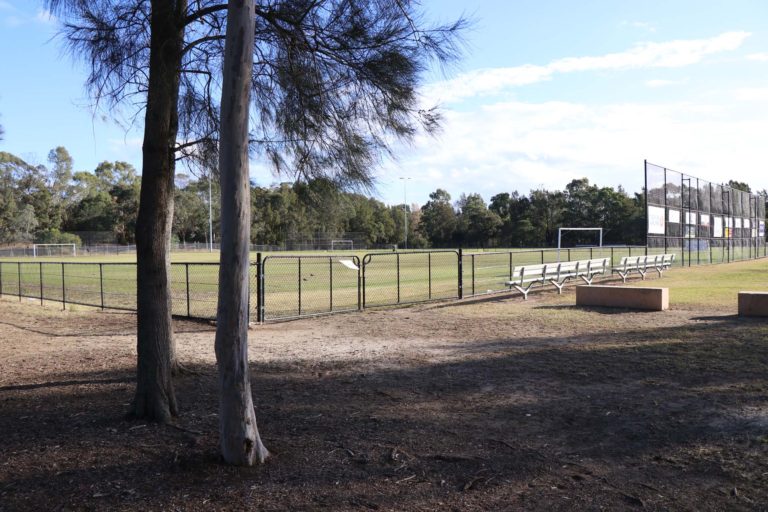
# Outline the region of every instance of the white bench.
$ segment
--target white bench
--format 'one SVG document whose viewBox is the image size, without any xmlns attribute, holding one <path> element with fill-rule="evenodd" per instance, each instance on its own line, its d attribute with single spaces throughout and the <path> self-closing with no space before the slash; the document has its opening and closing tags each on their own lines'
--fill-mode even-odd
<svg viewBox="0 0 768 512">
<path fill-rule="evenodd" d="M 520 266 L 514 267 L 511 280 L 504 284 L 521 292 L 526 300 L 528 294 L 533 287 L 538 284 L 544 285 L 548 283 L 554 285 L 560 294 L 568 279 L 580 278 L 590 286 L 596 276 L 603 274 L 608 270 L 608 257 L 598 259 L 542 264 Z"/>
<path fill-rule="evenodd" d="M 658 255 L 651 255 L 622 257 L 619 264 L 613 267 L 612 272 L 618 273 L 625 283 L 631 272 L 638 272 L 644 281 L 646 274 L 649 270 L 656 270 L 661 278 L 663 272 L 671 267 L 674 261 L 675 254 L 660 254 Z"/>
</svg>

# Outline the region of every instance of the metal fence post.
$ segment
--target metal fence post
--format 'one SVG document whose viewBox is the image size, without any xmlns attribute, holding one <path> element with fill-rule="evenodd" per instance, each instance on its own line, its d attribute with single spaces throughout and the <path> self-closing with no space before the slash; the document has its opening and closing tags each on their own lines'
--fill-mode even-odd
<svg viewBox="0 0 768 512">
<path fill-rule="evenodd" d="M 366 305 L 367 296 L 366 281 L 366 267 L 371 258 L 371 254 L 367 254 L 363 257 L 362 264 L 360 267 L 362 275 L 362 284 L 359 288 L 359 294 L 362 293 L 361 310 L 365 309 Z"/>
<path fill-rule="evenodd" d="M 3 277 L 2 266 L 2 262 L 0 262 L 0 297 L 4 296 L 3 295 L 3 282 L 2 275 Z"/>
<path fill-rule="evenodd" d="M 463 251 L 461 247 L 459 247 L 458 252 L 457 258 L 458 264 L 458 298 L 463 300 Z"/>
<path fill-rule="evenodd" d="M 40 296 L 41 306 L 44 305 L 44 298 L 43 281 L 43 277 L 42 262 L 39 262 L 39 268 L 40 290 Z"/>
<path fill-rule="evenodd" d="M 432 275 L 431 256 L 431 252 L 427 252 L 428 260 L 428 283 L 429 289 L 428 296 L 431 301 L 432 297 Z"/>
<path fill-rule="evenodd" d="M 262 323 L 264 319 L 263 318 L 263 313 L 262 309 L 263 305 L 262 298 L 262 265 L 263 267 L 262 253 L 258 252 L 256 256 L 256 319 L 257 323 Z"/>
<path fill-rule="evenodd" d="M 396 253 L 397 281 L 397 303 L 399 304 L 401 301 L 401 287 L 400 264 L 400 252 Z"/>
<path fill-rule="evenodd" d="M 100 290 L 101 308 L 103 312 L 105 305 L 104 296 L 103 275 L 103 263 L 99 263 L 99 276 Z"/>
<path fill-rule="evenodd" d="M 65 275 L 65 265 L 62 261 L 61 265 L 62 295 L 63 310 L 66 310 L 66 296 Z"/>
<path fill-rule="evenodd" d="M 513 280 L 512 279 L 513 271 L 513 260 L 512 253 L 510 250 L 509 255 L 509 281 Z"/>
<path fill-rule="evenodd" d="M 329 311 L 332 312 L 333 310 L 333 261 L 332 257 L 328 257 L 329 263 Z"/>
<path fill-rule="evenodd" d="M 187 313 L 187 317 L 191 317 L 191 310 L 190 295 L 189 272 L 189 263 L 185 263 L 185 273 L 186 291 Z"/>
<path fill-rule="evenodd" d="M 301 316 L 302 304 L 302 284 L 301 286 L 302 279 L 302 275 L 301 256 L 297 257 L 298 261 L 298 316 Z"/>
<path fill-rule="evenodd" d="M 359 257 L 355 256 L 353 259 L 356 263 L 358 268 L 357 271 L 357 287 L 358 307 L 358 311 L 362 311 L 363 307 L 362 296 L 363 286 L 363 282 L 362 276 L 364 272 L 362 262 Z"/>
<path fill-rule="evenodd" d="M 472 286 L 472 296 L 474 296 L 476 292 L 475 289 L 475 271 L 476 273 L 475 266 L 475 255 L 474 252 L 471 256 Z"/>
<path fill-rule="evenodd" d="M 21 270 L 21 263 L 19 262 L 17 263 L 18 267 L 17 269 L 18 285 L 18 289 L 19 301 L 20 303 L 22 299 Z"/>
<path fill-rule="evenodd" d="M 540 259 L 541 264 L 544 264 L 544 252 L 543 248 L 540 252 Z"/>
</svg>

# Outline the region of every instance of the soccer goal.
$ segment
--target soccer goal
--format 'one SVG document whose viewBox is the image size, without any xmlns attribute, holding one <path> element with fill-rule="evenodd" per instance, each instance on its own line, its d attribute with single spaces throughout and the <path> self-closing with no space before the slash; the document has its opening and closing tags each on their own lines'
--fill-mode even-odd
<svg viewBox="0 0 768 512">
<path fill-rule="evenodd" d="M 354 244 L 353 240 L 340 239 L 338 240 L 331 240 L 330 247 L 331 251 L 342 250 L 354 250 Z"/>
<path fill-rule="evenodd" d="M 55 244 L 52 243 L 48 244 L 33 244 L 32 248 L 33 250 L 33 257 L 58 256 L 77 256 L 76 248 L 76 244 L 72 243 L 65 243 Z"/>
<path fill-rule="evenodd" d="M 560 253 L 562 240 L 562 235 L 564 231 L 597 231 L 599 234 L 599 247 L 602 247 L 603 243 L 603 228 L 591 227 L 562 227 L 558 229 L 557 261 L 560 262 L 561 261 L 560 257 Z"/>
</svg>

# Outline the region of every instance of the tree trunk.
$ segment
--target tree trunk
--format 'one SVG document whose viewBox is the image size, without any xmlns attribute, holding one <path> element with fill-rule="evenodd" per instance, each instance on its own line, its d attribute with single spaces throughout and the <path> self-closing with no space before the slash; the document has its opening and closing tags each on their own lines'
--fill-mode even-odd
<svg viewBox="0 0 768 512">
<path fill-rule="evenodd" d="M 137 385 L 130 415 L 152 421 L 168 422 L 179 413 L 171 379 L 175 364 L 175 351 L 172 326 L 170 283 L 170 242 L 174 195 L 175 147 L 178 128 L 178 95 L 184 28 L 183 22 L 187 1 L 153 0 L 152 4 L 149 79 L 145 122 L 140 200 L 136 229 L 137 261 Z"/>
<path fill-rule="evenodd" d="M 223 458 L 229 464 L 251 466 L 257 461 L 263 462 L 269 455 L 259 436 L 250 387 L 248 355 L 250 199 L 248 156 L 248 122 L 254 36 L 254 0 L 229 0 L 222 88 L 220 153 L 221 205 L 221 249 L 219 279 L 219 292 L 215 349 L 218 366 L 220 389 L 220 439 Z"/>
</svg>

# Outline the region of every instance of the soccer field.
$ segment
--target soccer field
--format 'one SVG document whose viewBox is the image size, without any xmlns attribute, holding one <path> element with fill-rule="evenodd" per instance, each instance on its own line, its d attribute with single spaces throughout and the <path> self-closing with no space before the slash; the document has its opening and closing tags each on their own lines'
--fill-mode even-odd
<svg viewBox="0 0 768 512">
<path fill-rule="evenodd" d="M 460 266 L 458 251 L 400 252 L 346 252 L 324 253 L 294 252 L 262 253 L 262 292 L 259 297 L 257 254 L 252 253 L 251 292 L 251 319 L 274 320 L 353 310 L 358 308 L 452 299 L 509 290 L 506 284 L 515 266 L 556 262 L 559 256 L 553 248 L 499 252 L 463 252 Z M 135 254 L 105 256 L 53 257 L 10 261 L 0 259 L 0 294 L 97 307 L 136 310 L 136 273 Z M 215 318 L 218 289 L 218 252 L 172 252 L 171 285 L 174 315 L 200 318 Z M 622 256 L 644 254 L 645 248 L 614 247 L 565 249 L 560 254 L 561 261 L 605 257 L 616 263 Z M 730 266 L 697 266 L 701 272 L 712 274 L 713 283 L 717 283 L 721 274 L 728 275 Z M 731 281 L 744 279 L 725 277 L 722 283 L 727 287 Z M 706 294 L 713 288 L 701 288 L 699 293 Z"/>
</svg>

